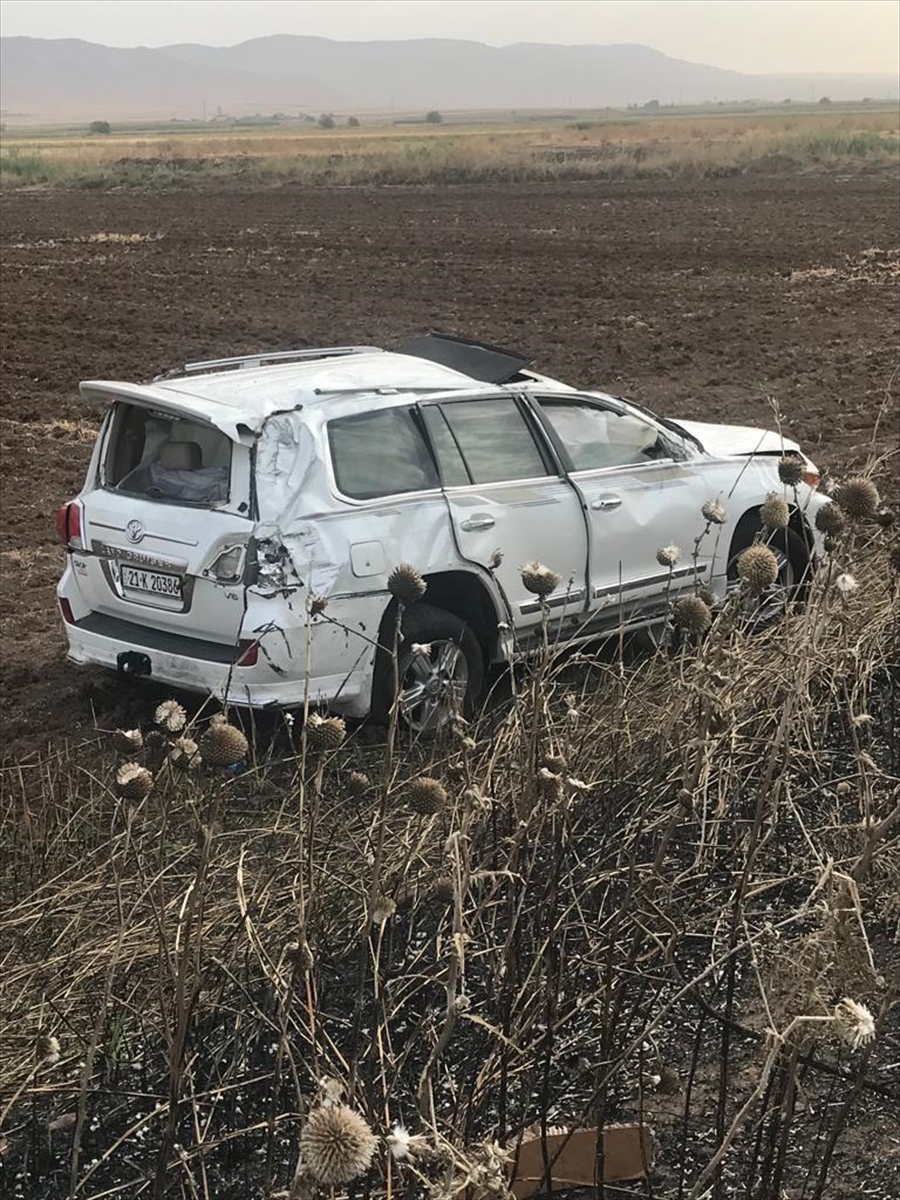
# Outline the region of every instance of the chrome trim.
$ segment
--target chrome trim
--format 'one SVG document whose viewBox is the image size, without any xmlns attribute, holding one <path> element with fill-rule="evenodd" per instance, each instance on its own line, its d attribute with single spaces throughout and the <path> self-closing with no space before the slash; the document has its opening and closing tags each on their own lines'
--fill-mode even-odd
<svg viewBox="0 0 900 1200">
<path fill-rule="evenodd" d="M 171 559 L 125 546 L 114 546 L 104 542 L 92 539 L 90 551 L 86 552 L 105 559 L 126 561 L 147 569 L 156 569 L 183 574 L 187 572 L 189 562 L 185 559 Z"/>
<path fill-rule="evenodd" d="M 580 588 L 550 597 L 542 602 L 548 608 L 557 608 L 566 606 L 571 603 L 583 602 L 585 598 L 585 588 Z M 541 611 L 542 603 L 540 599 L 519 602 L 518 608 L 523 615 L 536 613 Z"/>
<path fill-rule="evenodd" d="M 683 580 L 690 577 L 699 578 L 707 574 L 709 570 L 709 564 L 695 566 L 691 565 L 611 585 L 606 585 L 594 588 L 593 593 L 594 598 L 622 593 L 645 587 L 660 585 L 664 584 L 671 579 Z"/>
<path fill-rule="evenodd" d="M 198 541 L 179 538 L 151 531 L 145 528 L 141 540 L 152 538 L 161 541 L 171 542 L 180 545 L 194 547 L 198 546 Z M 89 519 L 89 525 L 94 528 L 102 528 L 127 535 L 126 526 L 119 526 L 107 523 L 94 519 Z"/>
</svg>

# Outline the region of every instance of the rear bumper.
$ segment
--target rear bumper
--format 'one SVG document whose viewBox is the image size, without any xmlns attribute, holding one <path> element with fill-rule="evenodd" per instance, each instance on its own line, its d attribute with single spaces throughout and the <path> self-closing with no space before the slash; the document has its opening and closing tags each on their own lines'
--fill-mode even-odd
<svg viewBox="0 0 900 1200">
<path fill-rule="evenodd" d="M 311 704 L 324 704 L 352 716 L 365 716 L 370 706 L 372 671 L 369 663 L 339 675 L 310 676 L 276 672 L 261 653 L 259 662 L 253 667 L 235 666 L 236 647 L 151 629 L 97 613 L 92 613 L 73 623 L 64 625 L 69 642 L 67 660 L 78 665 L 94 665 L 117 670 L 123 653 L 136 652 L 149 659 L 149 678 L 173 687 L 212 696 L 220 701 L 251 707 L 289 707 L 301 705 L 308 695 Z"/>
</svg>

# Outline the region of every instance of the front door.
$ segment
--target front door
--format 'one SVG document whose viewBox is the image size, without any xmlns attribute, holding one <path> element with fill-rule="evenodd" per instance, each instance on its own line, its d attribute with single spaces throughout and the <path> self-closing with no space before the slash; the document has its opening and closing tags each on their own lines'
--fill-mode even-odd
<svg viewBox="0 0 900 1200">
<path fill-rule="evenodd" d="M 506 598 L 513 628 L 524 632 L 542 622 L 541 602 L 522 582 L 522 565 L 536 561 L 553 570 L 561 580 L 546 602 L 553 619 L 580 615 L 586 606 L 587 533 L 580 497 L 553 462 L 533 414 L 522 400 L 509 394 L 425 402 L 420 408 L 441 468 L 443 484 L 460 556 L 493 572 Z"/>
<path fill-rule="evenodd" d="M 636 621 L 661 608 L 666 599 L 709 579 L 708 549 L 694 562 L 694 540 L 705 525 L 700 509 L 705 495 L 693 462 L 659 427 L 633 411 L 579 396 L 535 397 L 536 408 L 570 468 L 569 478 L 580 494 L 590 527 L 589 583 L 591 612 L 613 623 Z M 674 544 L 681 552 L 672 569 L 658 563 L 657 550 Z"/>
</svg>

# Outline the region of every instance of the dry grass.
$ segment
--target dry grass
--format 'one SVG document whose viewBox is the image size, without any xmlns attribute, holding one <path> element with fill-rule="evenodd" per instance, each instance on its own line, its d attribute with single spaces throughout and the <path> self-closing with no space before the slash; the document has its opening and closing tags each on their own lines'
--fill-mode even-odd
<svg viewBox="0 0 900 1200">
<path fill-rule="evenodd" d="M 532 1122 L 604 1125 L 619 1118 L 651 1118 L 662 1139 L 657 1198 L 699 1197 L 715 1179 L 763 1178 L 766 1197 L 809 1180 L 808 1197 L 822 1197 L 837 1140 L 851 1124 L 850 1100 L 864 1091 L 867 1115 L 886 1103 L 879 1064 L 897 1060 L 892 1011 L 900 995 L 895 947 L 900 858 L 896 727 L 898 579 L 887 563 L 896 533 L 870 523 L 851 527 L 813 581 L 806 605 L 761 635 L 746 626 L 752 601 L 738 593 L 700 644 L 629 664 L 619 655 L 547 648 L 503 702 L 439 742 L 410 744 L 393 725 L 383 747 L 350 739 L 317 758 L 300 725 L 257 734 L 246 770 L 183 772 L 165 766 L 163 738 L 141 752 L 157 779 L 144 801 L 117 797 L 114 752 L 107 737 L 9 766 L 1 831 L 7 907 L 1 922 L 3 1039 L 0 1074 L 10 1152 L 39 1191 L 53 1165 L 56 1196 L 266 1196 L 291 1186 L 300 1130 L 309 1107 L 340 1093 L 367 1118 L 380 1143 L 365 1187 L 379 1196 L 416 1182 L 432 1198 L 462 1195 L 469 1182 L 503 1193 L 491 1139 L 506 1143 Z M 843 995 L 869 1007 L 878 1026 L 874 1044 L 850 1049 L 833 1005 Z M 424 1138 L 410 1161 L 392 1164 L 383 1141 L 399 1119 Z M 423 816 L 407 807 L 411 781 L 425 774 L 441 782 L 435 811 Z M 58 1038 L 60 1059 L 35 1057 L 39 1036 Z M 316 1193 L 306 1166 L 294 1178 L 292 1197 Z M 46 1155 L 48 1120 L 69 1123 Z M 849 593 L 834 581 L 851 570 L 860 586 Z"/>
<path fill-rule="evenodd" d="M 0 181 L 9 186 L 52 183 L 102 186 L 106 184 L 158 184 L 235 178 L 263 182 L 295 181 L 304 183 L 429 182 L 499 178 L 585 178 L 623 174 L 684 174 L 734 171 L 774 157 L 802 165 L 864 161 L 892 166 L 898 160 L 898 114 L 890 110 L 852 113 L 761 114 L 595 120 L 562 123 L 421 127 L 381 127 L 363 130 L 319 131 L 289 127 L 278 129 L 89 137 L 6 137 L 0 158 Z"/>
</svg>

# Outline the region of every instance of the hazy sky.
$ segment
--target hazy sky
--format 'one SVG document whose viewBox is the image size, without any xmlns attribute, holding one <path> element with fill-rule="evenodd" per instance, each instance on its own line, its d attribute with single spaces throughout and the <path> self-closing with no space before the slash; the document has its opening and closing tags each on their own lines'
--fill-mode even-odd
<svg viewBox="0 0 900 1200">
<path fill-rule="evenodd" d="M 900 68 L 900 4 L 895 0 L 0 0 L 0 31 L 4 36 L 77 37 L 116 46 L 153 45 L 187 41 L 223 46 L 266 34 L 287 33 L 363 40 L 435 36 L 465 38 L 500 45 L 518 41 L 585 43 L 641 42 L 676 57 L 749 72 L 897 72 Z"/>
</svg>

